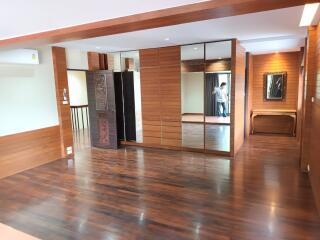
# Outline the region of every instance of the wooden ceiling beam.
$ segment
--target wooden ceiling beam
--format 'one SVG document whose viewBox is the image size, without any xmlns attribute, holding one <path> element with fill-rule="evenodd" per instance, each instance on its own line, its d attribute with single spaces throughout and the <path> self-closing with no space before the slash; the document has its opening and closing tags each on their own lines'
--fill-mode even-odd
<svg viewBox="0 0 320 240">
<path fill-rule="evenodd" d="M 144 13 L 123 17 L 70 27 L 49 31 L 12 38 L 8 39 L 0 40 L 0 48 L 6 48 L 29 47 L 45 44 L 51 44 L 66 41 L 78 40 L 90 38 L 110 35 L 141 30 L 168 26 L 199 21 L 239 15 L 284 8 L 302 5 L 308 3 L 319 2 L 316 0 L 212 0 L 203 2 L 176 7 Z"/>
</svg>

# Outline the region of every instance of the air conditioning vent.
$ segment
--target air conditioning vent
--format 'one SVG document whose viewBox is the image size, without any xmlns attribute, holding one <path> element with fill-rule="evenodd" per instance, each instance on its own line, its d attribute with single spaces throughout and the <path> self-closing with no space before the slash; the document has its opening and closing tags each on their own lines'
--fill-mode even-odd
<svg viewBox="0 0 320 240">
<path fill-rule="evenodd" d="M 27 49 L 15 49 L 17 50 L 0 51 L 0 63 L 5 64 L 29 64 L 34 65 L 39 64 L 39 59 L 38 52 L 37 50 Z"/>
</svg>

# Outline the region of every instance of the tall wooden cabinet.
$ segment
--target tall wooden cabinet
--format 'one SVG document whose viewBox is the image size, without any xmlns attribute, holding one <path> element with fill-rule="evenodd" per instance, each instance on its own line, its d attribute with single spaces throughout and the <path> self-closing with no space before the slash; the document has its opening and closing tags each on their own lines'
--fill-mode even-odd
<svg viewBox="0 0 320 240">
<path fill-rule="evenodd" d="M 178 45 L 173 47 L 160 48 L 152 49 L 140 50 L 141 87 L 142 103 L 143 137 L 143 143 L 153 145 L 173 146 L 180 147 L 182 138 L 181 127 L 181 83 L 180 48 Z"/>
</svg>

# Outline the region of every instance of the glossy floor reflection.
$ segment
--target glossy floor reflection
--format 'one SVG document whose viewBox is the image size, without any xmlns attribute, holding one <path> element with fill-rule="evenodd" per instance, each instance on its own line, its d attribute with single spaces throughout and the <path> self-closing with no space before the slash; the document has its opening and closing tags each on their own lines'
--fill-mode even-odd
<svg viewBox="0 0 320 240">
<path fill-rule="evenodd" d="M 91 149 L 86 145 L 79 147 L 75 161 L 69 160 L 61 160 L 0 180 L 0 222 L 42 239 L 157 239 L 235 239 L 239 240 L 288 239 L 320 239 L 320 221 L 317 215 L 308 178 L 299 172 L 298 157 L 298 147 L 294 138 L 257 136 L 251 139 L 243 148 L 235 160 L 203 154 L 148 149 L 130 148 L 108 151 Z"/>
<path fill-rule="evenodd" d="M 200 149 L 204 149 L 204 143 L 206 149 L 209 150 L 221 151 L 230 152 L 230 125 L 209 124 L 205 126 L 206 130 L 206 134 L 204 139 L 204 125 L 196 123 L 182 123 L 182 146 L 184 147 Z"/>
</svg>

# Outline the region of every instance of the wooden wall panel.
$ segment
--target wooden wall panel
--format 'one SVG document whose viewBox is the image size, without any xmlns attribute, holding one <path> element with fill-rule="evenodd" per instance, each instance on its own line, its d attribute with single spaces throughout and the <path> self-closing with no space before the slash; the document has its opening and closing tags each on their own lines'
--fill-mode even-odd
<svg viewBox="0 0 320 240">
<path fill-rule="evenodd" d="M 180 54 L 180 47 L 178 46 L 164 48 L 140 50 L 141 79 L 142 110 L 144 143 L 147 144 L 181 147 L 181 85 Z"/>
<path fill-rule="evenodd" d="M 206 68 L 206 72 L 210 72 L 227 71 L 231 71 L 231 60 L 232 59 L 228 58 L 226 59 L 222 59 L 208 60 L 204 62 L 202 59 L 190 60 L 185 60 L 181 62 L 181 71 L 184 72 L 203 72 Z"/>
<path fill-rule="evenodd" d="M 302 134 L 302 130 L 303 114 L 304 114 L 303 110 L 304 92 L 305 76 L 305 72 L 306 58 L 304 57 L 305 53 L 305 49 L 303 46 L 300 51 L 300 56 L 299 63 L 300 61 L 299 72 L 299 79 L 298 90 L 297 109 L 297 118 L 296 135 L 298 142 L 301 143 Z"/>
<path fill-rule="evenodd" d="M 57 103 L 59 119 L 60 129 L 60 133 L 61 153 L 62 157 L 66 157 L 68 155 L 66 150 L 68 146 L 73 148 L 73 140 L 72 125 L 70 111 L 70 102 L 63 104 L 64 98 L 64 91 L 66 91 L 68 97 L 69 95 L 69 91 L 67 74 L 66 53 L 64 48 L 58 47 L 53 47 L 52 50 L 53 59 L 54 71 L 56 90 Z"/>
<path fill-rule="evenodd" d="M 247 72 L 248 76 L 247 77 L 247 90 L 246 94 L 247 102 L 246 123 L 246 134 L 247 138 L 250 134 L 251 132 L 251 113 L 253 109 L 253 55 L 251 54 L 247 54 Z"/>
<path fill-rule="evenodd" d="M 0 164 L 0 178 L 12 175 L 41 165 L 61 158 L 60 133 L 60 129 L 58 125 L 54 127 L 46 128 L 33 131 L 25 132 L 3 137 L 0 138 L 1 159 Z"/>
<path fill-rule="evenodd" d="M 265 109 L 274 110 L 296 110 L 298 117 L 298 124 L 301 124 L 300 116 L 301 112 L 298 109 L 299 89 L 299 85 L 302 81 L 300 71 L 302 58 L 300 50 L 299 52 L 291 52 L 257 55 L 252 55 L 251 59 L 249 59 L 249 87 L 251 87 L 248 94 L 252 94 L 251 98 L 255 100 L 252 103 L 251 110 L 267 110 Z M 287 85 L 286 98 L 282 101 L 264 101 L 264 74 L 269 72 L 287 72 Z M 260 129 L 260 132 L 270 132 L 268 121 L 269 119 L 261 120 L 264 116 L 260 118 L 260 124 L 266 122 L 265 129 Z M 281 128 L 283 118 L 274 122 L 280 126 L 274 126 L 272 129 L 277 130 L 273 133 L 280 133 L 277 129 Z M 288 122 L 285 124 L 288 126 L 292 124 L 292 119 L 286 118 Z M 247 119 L 248 119 L 252 111 L 247 111 Z M 252 127 L 250 126 L 247 130 L 247 136 L 248 134 L 248 130 Z M 300 136 L 300 130 L 299 132 L 299 138 Z M 262 124 L 260 127 L 263 128 Z"/>
<path fill-rule="evenodd" d="M 313 131 L 311 123 L 312 115 L 312 103 L 311 98 L 315 95 L 315 91 L 317 72 L 317 27 L 310 27 L 308 30 L 308 37 L 306 53 L 306 69 L 305 90 L 303 112 L 304 116 L 303 117 L 302 129 L 301 146 L 301 157 L 300 166 L 302 171 L 306 171 L 310 158 L 310 153 L 311 151 L 310 146 L 311 132 Z"/>
<path fill-rule="evenodd" d="M 300 52 L 289 52 L 285 53 L 281 53 L 258 55 L 253 55 L 253 98 L 254 100 L 253 105 L 253 109 L 279 109 L 296 110 L 297 108 L 298 91 L 299 81 L 299 71 L 301 62 L 300 59 L 301 59 Z M 287 88 L 286 97 L 284 101 L 265 101 L 263 91 L 264 78 L 264 74 L 270 72 L 287 72 Z"/>
<path fill-rule="evenodd" d="M 244 48 L 240 46 L 240 42 L 236 40 L 232 40 L 232 77 L 231 84 L 232 88 L 231 101 L 231 140 L 230 138 L 231 144 L 231 155 L 235 156 L 241 147 L 244 141 L 245 132 L 244 131 L 245 127 L 244 123 L 245 115 L 245 74 L 246 56 Z"/>
<path fill-rule="evenodd" d="M 159 67 L 159 49 L 155 48 L 153 49 L 146 49 L 140 50 L 140 67 L 142 68 L 155 67 Z"/>
<path fill-rule="evenodd" d="M 161 111 L 162 139 L 161 145 L 164 145 L 180 147 L 182 142 L 181 109 L 181 65 L 180 46 L 175 46 L 173 47 L 159 48 L 160 80 L 160 89 Z"/>
<path fill-rule="evenodd" d="M 159 74 L 160 70 L 159 63 L 159 54 L 158 49 L 147 49 L 145 50 L 140 50 L 140 60 L 141 64 L 140 68 L 141 90 L 142 110 L 143 130 L 143 142 L 146 144 L 150 144 L 161 145 L 161 115 L 160 108 L 161 110 L 160 95 L 160 83 Z"/>
<path fill-rule="evenodd" d="M 304 136 L 303 149 L 304 158 L 310 166 L 310 171 L 309 175 L 317 206 L 320 214 L 320 162 L 319 153 L 320 133 L 320 129 L 319 125 L 320 121 L 320 78 L 317 76 L 320 76 L 320 27 L 319 25 L 316 27 L 312 27 L 309 29 L 308 54 L 307 72 L 308 78 L 307 82 L 306 105 L 305 103 L 306 109 L 305 122 L 306 124 L 310 123 L 308 131 L 304 132 Z M 312 97 L 314 97 L 314 102 L 311 101 Z"/>
<path fill-rule="evenodd" d="M 101 70 L 100 69 L 100 58 L 99 53 L 93 52 L 88 52 L 88 67 L 89 71 Z"/>
</svg>

